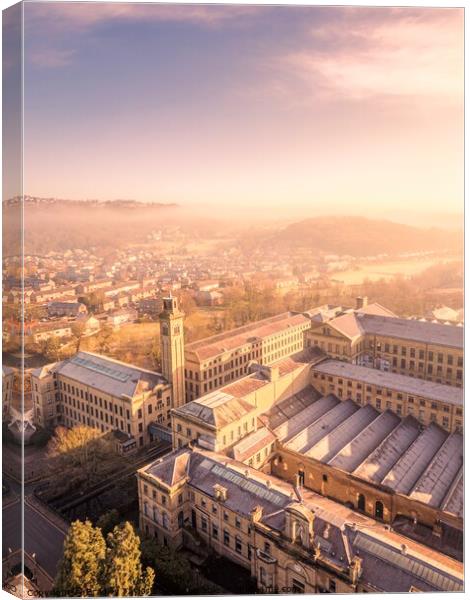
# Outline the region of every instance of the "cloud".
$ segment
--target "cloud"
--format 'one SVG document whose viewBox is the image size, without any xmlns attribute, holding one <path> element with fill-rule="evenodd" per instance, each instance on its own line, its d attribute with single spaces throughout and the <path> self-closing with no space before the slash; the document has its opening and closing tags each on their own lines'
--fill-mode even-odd
<svg viewBox="0 0 470 600">
<path fill-rule="evenodd" d="M 324 24 L 321 28 L 312 28 L 309 41 L 301 50 L 280 57 L 280 67 L 289 69 L 314 90 L 317 86 L 321 91 L 356 100 L 377 96 L 424 96 L 444 98 L 463 101 L 463 15 L 461 11 L 423 9 L 421 13 L 414 11 L 410 14 L 404 9 L 387 13 L 381 8 L 375 12 L 383 14 L 381 20 L 369 12 L 369 18 L 359 19 L 360 10 L 356 9 L 345 22 Z"/>
<path fill-rule="evenodd" d="M 61 29 L 65 28 L 80 29 L 88 29 L 100 23 L 114 21 L 153 21 L 186 22 L 211 27 L 234 20 L 256 14 L 260 7 L 252 6 L 232 5 L 158 4 L 117 3 L 109 2 L 100 3 L 84 2 L 63 3 L 59 2 L 26 3 L 27 21 L 31 27 L 37 27 L 39 21 L 50 28 Z"/>
<path fill-rule="evenodd" d="M 61 46 L 69 46 L 71 37 L 81 36 L 80 44 L 86 44 L 86 35 L 95 32 L 102 26 L 107 26 L 114 23 L 127 23 L 132 24 L 153 22 L 186 23 L 209 29 L 214 29 L 231 24 L 246 26 L 251 17 L 259 12 L 260 7 L 237 5 L 217 5 L 167 4 L 95 2 L 25 2 L 25 27 L 27 43 L 26 57 L 31 64 L 44 68 L 59 68 L 70 64 L 80 48 L 64 50 Z"/>
<path fill-rule="evenodd" d="M 459 9 L 399 9 L 342 7 L 312 11 L 310 19 L 306 15 L 303 33 L 297 37 L 296 44 L 288 44 L 260 57 L 259 80 L 247 83 L 240 95 L 257 99 L 277 98 L 288 107 L 308 106 L 314 104 L 341 101 L 359 102 L 376 101 L 389 106 L 402 102 L 425 98 L 431 103 L 463 104 L 463 11 Z"/>
<path fill-rule="evenodd" d="M 44 48 L 42 49 L 37 49 L 29 53 L 29 60 L 36 66 L 44 68 L 57 68 L 69 65 L 72 61 L 75 51 L 73 50 L 67 50 L 55 48 Z"/>
</svg>

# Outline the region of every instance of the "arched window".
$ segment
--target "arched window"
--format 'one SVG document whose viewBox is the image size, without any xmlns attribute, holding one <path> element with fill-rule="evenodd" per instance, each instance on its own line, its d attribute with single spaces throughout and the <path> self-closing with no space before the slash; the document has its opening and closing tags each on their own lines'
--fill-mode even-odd
<svg viewBox="0 0 470 600">
<path fill-rule="evenodd" d="M 144 515 L 147 516 L 148 516 L 148 506 L 147 502 L 144 502 Z"/>
<path fill-rule="evenodd" d="M 359 511 L 365 512 L 365 497 L 363 494 L 359 494 L 358 497 L 357 503 L 357 507 Z"/>
<path fill-rule="evenodd" d="M 158 511 L 156 507 L 154 507 L 153 510 L 153 518 L 154 522 L 158 523 Z"/>
<path fill-rule="evenodd" d="M 301 543 L 302 539 L 302 530 L 300 525 L 298 521 L 295 520 L 293 523 L 293 539 L 295 543 Z"/>
<path fill-rule="evenodd" d="M 180 511 L 178 514 L 178 527 L 181 528 L 183 527 L 184 523 L 184 516 L 183 511 Z"/>
<path fill-rule="evenodd" d="M 378 501 L 377 501 L 375 505 L 375 516 L 378 520 L 379 519 L 383 520 L 384 512 L 384 506 L 382 502 Z"/>
</svg>

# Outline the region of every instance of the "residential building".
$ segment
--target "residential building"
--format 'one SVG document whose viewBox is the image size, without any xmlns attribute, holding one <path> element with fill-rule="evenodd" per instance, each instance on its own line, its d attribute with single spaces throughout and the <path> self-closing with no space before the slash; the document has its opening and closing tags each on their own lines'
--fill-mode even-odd
<svg viewBox="0 0 470 600">
<path fill-rule="evenodd" d="M 71 338 L 73 334 L 73 322 L 64 319 L 59 321 L 44 322 L 32 324 L 25 327 L 25 341 L 37 344 L 53 339 L 64 339 Z"/>
<path fill-rule="evenodd" d="M 162 308 L 162 300 L 159 296 L 158 298 L 148 298 L 138 301 L 138 310 L 140 314 L 146 314 L 155 317 L 161 312 Z"/>
<path fill-rule="evenodd" d="M 54 301 L 69 301 L 76 299 L 76 290 L 75 286 L 62 286 L 54 288 L 47 290 L 34 291 L 31 296 L 31 302 L 40 304 L 47 303 Z"/>
<path fill-rule="evenodd" d="M 56 301 L 48 303 L 47 309 L 49 317 L 77 317 L 81 315 L 85 315 L 87 312 L 87 308 L 83 303 L 77 302 L 59 302 Z"/>
<path fill-rule="evenodd" d="M 118 328 L 123 324 L 135 322 L 137 318 L 137 311 L 133 309 L 122 309 L 114 312 L 108 315 L 106 319 L 106 323 L 110 325 L 114 328 Z"/>
<path fill-rule="evenodd" d="M 84 314 L 84 315 L 78 317 L 77 322 L 78 326 L 83 327 L 83 335 L 88 336 L 92 335 L 96 333 L 100 330 L 101 326 L 99 319 L 91 315 Z"/>
<path fill-rule="evenodd" d="M 78 294 L 89 294 L 96 291 L 105 289 L 112 286 L 112 279 L 106 278 L 99 279 L 92 281 L 83 283 L 77 286 L 76 289 Z"/>
<path fill-rule="evenodd" d="M 223 294 L 217 291 L 198 291 L 195 295 L 195 299 L 197 304 L 201 306 L 214 306 L 221 305 L 224 300 Z"/>
</svg>

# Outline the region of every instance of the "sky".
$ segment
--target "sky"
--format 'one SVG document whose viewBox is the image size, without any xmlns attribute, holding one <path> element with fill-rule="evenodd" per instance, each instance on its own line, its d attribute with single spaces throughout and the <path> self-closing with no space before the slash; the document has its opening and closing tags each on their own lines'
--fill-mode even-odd
<svg viewBox="0 0 470 600">
<path fill-rule="evenodd" d="M 375 215 L 396 209 L 402 211 L 460 212 L 463 208 L 463 9 L 433 8 L 299 7 L 58 3 L 25 2 L 24 109 L 25 144 L 24 149 L 25 194 L 76 199 L 89 198 L 173 202 L 190 206 L 207 206 L 223 212 L 224 207 L 274 209 L 357 213 Z"/>
</svg>

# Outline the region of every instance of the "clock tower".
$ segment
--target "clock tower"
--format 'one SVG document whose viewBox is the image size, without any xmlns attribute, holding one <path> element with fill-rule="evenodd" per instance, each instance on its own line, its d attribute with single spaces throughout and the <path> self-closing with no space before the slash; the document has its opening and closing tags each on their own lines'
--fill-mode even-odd
<svg viewBox="0 0 470 600">
<path fill-rule="evenodd" d="M 172 386 L 172 407 L 175 408 L 182 406 L 185 402 L 184 354 L 184 327 L 183 329 L 184 313 L 179 309 L 178 302 L 178 298 L 172 297 L 171 292 L 169 296 L 163 299 L 163 311 L 159 314 L 162 373 Z"/>
</svg>

